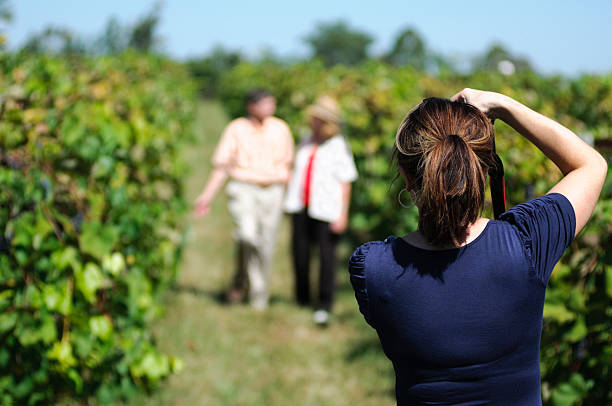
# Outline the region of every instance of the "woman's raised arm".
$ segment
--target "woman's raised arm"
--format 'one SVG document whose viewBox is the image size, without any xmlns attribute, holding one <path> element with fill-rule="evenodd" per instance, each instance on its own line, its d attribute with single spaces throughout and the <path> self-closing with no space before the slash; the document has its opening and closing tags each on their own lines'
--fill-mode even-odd
<svg viewBox="0 0 612 406">
<path fill-rule="evenodd" d="M 581 231 L 591 215 L 603 186 L 607 170 L 607 162 L 598 152 L 583 141 L 570 130 L 555 121 L 532 110 L 513 99 L 502 94 L 471 89 L 464 89 L 450 99 L 467 102 L 477 107 L 492 119 L 498 118 L 505 122 L 534 144 L 550 159 L 558 166 L 564 176 L 548 193 L 562 193 L 571 203 L 574 209 L 576 217 L 576 235 Z"/>
</svg>

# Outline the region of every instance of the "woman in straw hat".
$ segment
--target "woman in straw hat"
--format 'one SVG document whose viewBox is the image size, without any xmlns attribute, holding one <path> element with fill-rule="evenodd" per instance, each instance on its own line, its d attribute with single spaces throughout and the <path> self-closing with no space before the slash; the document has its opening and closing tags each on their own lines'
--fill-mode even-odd
<svg viewBox="0 0 612 406">
<path fill-rule="evenodd" d="M 335 279 L 336 245 L 339 235 L 347 228 L 351 184 L 358 176 L 349 145 L 340 133 L 341 114 L 339 104 L 330 96 L 322 96 L 307 111 L 310 119 L 311 135 L 298 146 L 293 172 L 289 183 L 285 205 L 285 210 L 293 215 L 293 229 L 292 246 L 295 275 L 295 290 L 297 301 L 300 305 L 310 305 L 309 267 L 311 242 L 317 241 L 320 254 L 319 296 L 315 306 L 314 321 L 318 324 L 324 325 L 328 322 L 333 300 Z"/>
</svg>

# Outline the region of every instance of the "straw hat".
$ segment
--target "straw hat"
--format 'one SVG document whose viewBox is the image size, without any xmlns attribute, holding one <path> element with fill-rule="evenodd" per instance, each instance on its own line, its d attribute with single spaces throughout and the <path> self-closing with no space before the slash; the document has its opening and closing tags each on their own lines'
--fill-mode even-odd
<svg viewBox="0 0 612 406">
<path fill-rule="evenodd" d="M 341 112 L 340 107 L 337 101 L 333 98 L 329 96 L 325 95 L 318 98 L 314 104 L 308 107 L 307 111 L 308 115 L 312 117 L 316 117 L 328 123 L 333 124 L 340 124 L 341 120 Z"/>
</svg>

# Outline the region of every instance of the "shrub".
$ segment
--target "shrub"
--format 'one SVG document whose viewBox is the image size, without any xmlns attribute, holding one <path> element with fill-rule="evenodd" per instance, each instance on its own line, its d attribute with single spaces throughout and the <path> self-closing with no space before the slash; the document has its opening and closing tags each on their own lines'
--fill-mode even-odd
<svg viewBox="0 0 612 406">
<path fill-rule="evenodd" d="M 0 254 L 0 401 L 4 404 L 46 404 L 66 395 L 86 398 L 94 395 L 103 401 L 129 396 L 138 387 L 148 388 L 180 366 L 180 360 L 159 352 L 146 325 L 161 312 L 160 297 L 175 275 L 183 241 L 180 218 L 186 207 L 183 195 L 182 176 L 185 168 L 177 153 L 182 143 L 189 139 L 195 90 L 183 67 L 158 57 L 127 53 L 121 56 L 92 59 L 63 59 L 45 56 L 0 55 Z"/>
</svg>

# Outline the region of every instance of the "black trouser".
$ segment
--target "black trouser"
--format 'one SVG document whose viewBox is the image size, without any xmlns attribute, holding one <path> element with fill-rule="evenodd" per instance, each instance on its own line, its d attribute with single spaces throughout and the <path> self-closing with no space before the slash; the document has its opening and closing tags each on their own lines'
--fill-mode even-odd
<svg viewBox="0 0 612 406">
<path fill-rule="evenodd" d="M 336 247 L 338 236 L 330 230 L 330 223 L 311 218 L 307 215 L 306 210 L 302 211 L 293 215 L 293 227 L 292 246 L 295 275 L 295 291 L 298 304 L 305 305 L 310 304 L 310 287 L 309 278 L 311 242 L 317 242 L 319 247 L 320 259 L 319 298 L 317 308 L 330 311 L 332 306 L 335 287 Z"/>
</svg>

